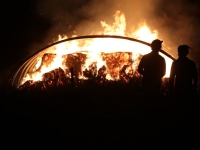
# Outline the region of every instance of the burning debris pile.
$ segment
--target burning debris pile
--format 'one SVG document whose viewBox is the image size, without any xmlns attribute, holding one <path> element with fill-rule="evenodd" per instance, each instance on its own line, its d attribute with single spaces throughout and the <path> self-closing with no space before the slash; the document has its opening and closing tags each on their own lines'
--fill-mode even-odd
<svg viewBox="0 0 200 150">
<path fill-rule="evenodd" d="M 96 62 L 91 63 L 88 68 L 83 69 L 82 67 L 85 63 L 87 58 L 86 54 L 82 53 L 78 53 L 63 55 L 63 60 L 62 64 L 66 67 L 61 68 L 61 67 L 57 68 L 43 74 L 41 80 L 37 81 L 32 80 L 28 80 L 18 87 L 18 90 L 23 92 L 24 91 L 45 91 L 49 92 L 50 91 L 54 92 L 58 90 L 65 92 L 71 91 L 73 89 L 87 91 L 101 91 L 105 90 L 110 91 L 117 89 L 126 93 L 128 91 L 135 95 L 140 95 L 141 91 L 141 82 L 142 77 L 137 71 L 137 67 L 133 68 L 133 66 L 137 63 L 132 60 L 132 53 L 128 52 L 118 52 L 114 53 L 101 53 L 102 58 L 106 64 L 98 68 Z M 55 59 L 56 55 L 49 53 L 45 53 L 42 58 L 41 64 L 35 72 L 40 71 L 43 66 L 47 66 Z M 162 96 L 166 95 L 168 88 L 168 78 L 164 78 L 162 85 Z M 143 57 L 140 55 L 137 62 Z M 31 73 L 28 74 L 31 75 Z"/>
<path fill-rule="evenodd" d="M 91 63 L 88 68 L 82 71 L 82 65 L 84 65 L 86 60 L 86 54 L 78 53 L 66 55 L 62 56 L 64 57 L 63 65 L 64 64 L 66 69 L 58 68 L 51 71 L 47 72 L 42 75 L 42 80 L 38 81 L 28 80 L 20 86 L 18 89 L 23 91 L 24 90 L 26 91 L 38 89 L 39 90 L 47 90 L 51 88 L 66 87 L 73 87 L 77 88 L 81 87 L 89 82 L 93 82 L 96 85 L 100 86 L 105 86 L 112 82 L 119 82 L 127 84 L 132 80 L 139 79 L 141 78 L 137 71 L 133 70 L 132 65 L 134 63 L 131 57 L 132 57 L 130 52 L 125 53 L 119 52 L 115 53 L 103 53 L 101 54 L 104 61 L 106 61 L 106 66 L 104 65 L 98 69 L 96 62 Z M 41 64 L 36 71 L 41 71 L 42 66 L 46 66 L 52 62 L 55 58 L 55 54 L 48 54 L 43 55 Z M 108 70 L 109 70 L 111 78 L 115 80 L 112 81 L 106 78 L 108 74 Z"/>
</svg>

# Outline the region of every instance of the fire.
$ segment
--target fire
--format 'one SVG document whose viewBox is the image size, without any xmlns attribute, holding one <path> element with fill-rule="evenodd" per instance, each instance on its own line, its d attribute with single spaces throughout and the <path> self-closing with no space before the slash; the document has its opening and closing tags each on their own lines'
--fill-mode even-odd
<svg viewBox="0 0 200 150">
<path fill-rule="evenodd" d="M 92 70 L 96 75 L 102 71 L 105 76 L 108 80 L 120 80 L 120 72 L 124 72 L 126 74 L 132 74 L 136 73 L 137 67 L 140 60 L 141 56 L 150 52 L 151 51 L 150 47 L 139 43 L 121 39 L 115 39 L 109 38 L 107 39 L 99 38 L 97 39 L 91 39 L 77 40 L 60 43 L 45 50 L 45 54 L 40 58 L 38 58 L 38 62 L 35 67 L 31 72 L 27 73 L 25 77 L 21 83 L 22 84 L 28 80 L 39 81 L 44 80 L 44 74 L 53 70 L 60 68 L 65 71 L 66 76 L 70 76 L 69 70 L 72 66 L 75 70 L 75 77 L 80 79 L 88 79 L 87 71 Z M 103 21 L 100 22 L 102 27 L 105 31 L 100 34 L 107 35 L 115 35 L 126 36 L 134 38 L 148 42 L 150 42 L 158 37 L 158 32 L 155 30 L 152 32 L 144 21 L 135 32 L 130 33 L 126 33 L 126 22 L 125 15 L 117 10 L 114 16 L 115 22 L 110 25 Z M 165 78 L 169 76 L 172 60 L 163 54 L 159 54 L 165 58 L 167 66 Z M 58 41 L 68 38 L 67 36 L 63 36 L 62 38 L 59 34 Z M 99 34 L 99 32 L 96 33 Z"/>
<path fill-rule="evenodd" d="M 115 16 L 114 14 L 115 22 L 111 25 L 108 24 L 104 21 L 102 21 L 100 22 L 102 27 L 104 28 L 104 34 L 107 35 L 105 34 L 110 35 L 119 35 L 123 36 L 125 35 L 126 25 L 126 20 L 124 14 L 119 11 L 116 11 Z"/>
</svg>

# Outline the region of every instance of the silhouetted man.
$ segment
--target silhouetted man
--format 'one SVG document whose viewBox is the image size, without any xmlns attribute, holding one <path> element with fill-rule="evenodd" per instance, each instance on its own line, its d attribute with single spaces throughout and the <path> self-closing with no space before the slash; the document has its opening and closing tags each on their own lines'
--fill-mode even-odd
<svg viewBox="0 0 200 150">
<path fill-rule="evenodd" d="M 197 89 L 197 84 L 198 76 L 197 69 L 196 65 L 194 61 L 189 59 L 186 57 L 189 53 L 189 49 L 190 47 L 186 45 L 180 45 L 178 48 L 178 52 L 179 58 L 172 63 L 170 77 L 170 89 L 174 91 L 176 95 L 176 96 L 180 97 L 185 96 L 191 96 L 192 92 L 194 95 L 194 93 Z"/>
<path fill-rule="evenodd" d="M 138 67 L 138 71 L 143 77 L 143 81 L 142 85 L 143 89 L 143 95 L 148 96 L 157 96 L 160 94 L 161 82 L 162 77 L 165 75 L 166 67 L 165 59 L 161 56 L 159 54 L 160 49 L 161 51 L 162 43 L 162 42 L 164 42 L 157 39 L 153 41 L 152 40 L 151 47 L 152 51 L 148 54 L 144 55 L 141 60 Z"/>
</svg>

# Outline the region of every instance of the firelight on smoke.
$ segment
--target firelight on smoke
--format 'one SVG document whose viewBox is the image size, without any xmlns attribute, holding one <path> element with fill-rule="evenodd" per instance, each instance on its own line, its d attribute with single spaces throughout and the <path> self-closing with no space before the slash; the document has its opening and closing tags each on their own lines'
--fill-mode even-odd
<svg viewBox="0 0 200 150">
<path fill-rule="evenodd" d="M 87 79 L 83 72 L 86 70 L 91 70 L 91 67 L 96 75 L 99 69 L 104 68 L 104 72 L 106 79 L 111 80 L 120 80 L 120 70 L 124 69 L 125 65 L 125 72 L 128 73 L 132 72 L 136 72 L 141 56 L 150 52 L 151 48 L 143 44 L 122 39 L 105 38 L 100 38 L 98 39 L 93 39 L 75 40 L 61 43 L 53 46 L 45 50 L 44 56 L 36 59 L 39 59 L 33 70 L 29 71 L 25 76 L 21 84 L 22 84 L 29 80 L 40 81 L 44 78 L 44 74 L 53 70 L 60 68 L 65 71 L 66 76 L 70 76 L 69 70 L 71 67 L 75 68 L 75 77 L 80 79 Z M 115 35 L 131 37 L 140 40 L 150 43 L 153 40 L 158 38 L 158 32 L 155 30 L 151 31 L 145 22 L 135 31 L 131 33 L 126 33 L 126 22 L 125 15 L 119 11 L 116 11 L 114 18 L 115 20 L 113 24 L 108 24 L 104 21 L 100 22 L 102 27 L 104 31 L 102 32 L 93 33 L 93 34 L 110 35 Z M 166 60 L 166 72 L 165 77 L 169 77 L 172 59 L 160 53 Z M 58 41 L 68 38 L 67 36 L 58 35 Z M 75 37 L 78 35 L 72 35 Z"/>
</svg>

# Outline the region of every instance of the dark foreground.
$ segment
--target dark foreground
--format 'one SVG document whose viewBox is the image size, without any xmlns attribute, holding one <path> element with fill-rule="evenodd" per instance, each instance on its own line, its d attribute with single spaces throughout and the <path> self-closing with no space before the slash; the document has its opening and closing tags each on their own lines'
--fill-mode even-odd
<svg viewBox="0 0 200 150">
<path fill-rule="evenodd" d="M 168 148 L 173 149 L 187 146 L 199 148 L 200 132 L 199 113 L 200 115 L 199 95 L 193 98 L 178 100 L 168 95 L 164 95 L 159 99 L 156 100 L 151 98 L 143 99 L 139 91 L 134 91 L 130 88 L 118 86 L 113 86 L 116 88 L 85 88 L 72 90 L 54 89 L 46 91 L 33 91 L 29 92 L 25 91 L 21 92 L 13 90 L 1 92 L 1 135 L 1 146 L 12 147 L 24 147 L 27 149 L 34 147 L 52 147 L 79 148 L 90 147 L 94 149 L 101 148 L 111 148 L 115 147 L 119 148 L 132 147 L 152 147 L 161 149 Z"/>
</svg>

